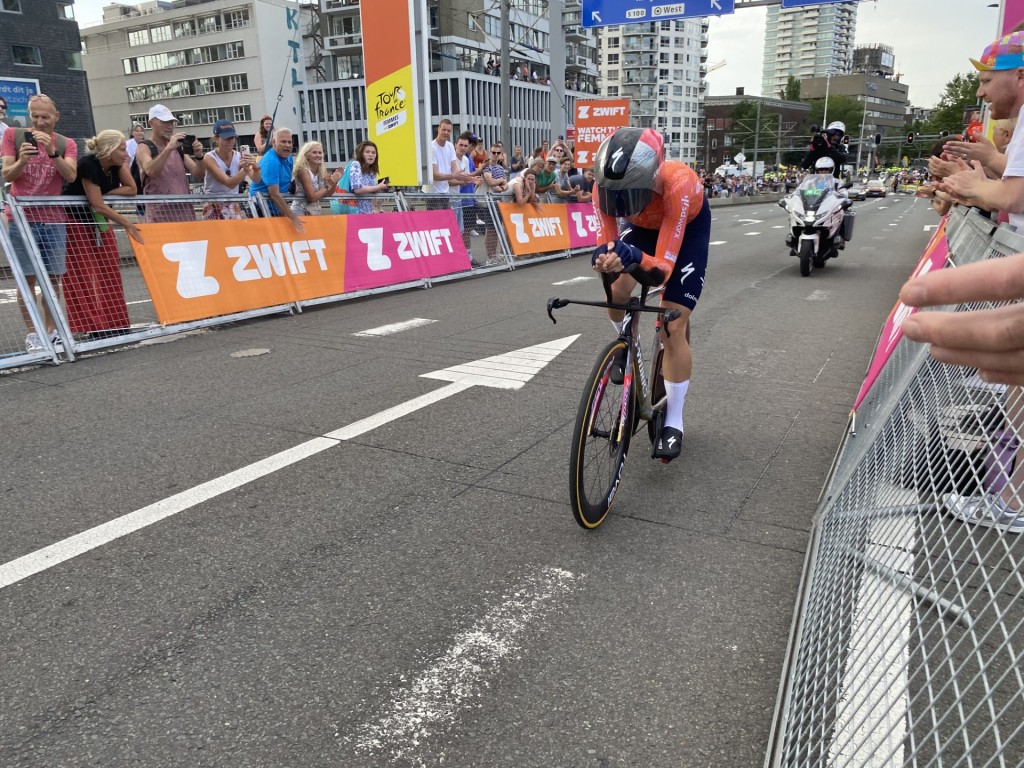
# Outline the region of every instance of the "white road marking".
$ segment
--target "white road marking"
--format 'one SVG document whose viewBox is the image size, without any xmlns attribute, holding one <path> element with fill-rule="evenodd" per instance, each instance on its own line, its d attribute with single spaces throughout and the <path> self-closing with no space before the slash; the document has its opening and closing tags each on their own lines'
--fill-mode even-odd
<svg viewBox="0 0 1024 768">
<path fill-rule="evenodd" d="M 442 763 L 442 756 L 436 754 L 461 711 L 484 695 L 503 662 L 520 651 L 527 628 L 558 608 L 582 577 L 563 569 L 547 567 L 528 577 L 503 596 L 501 602 L 467 630 L 457 635 L 449 648 L 413 679 L 398 686 L 390 695 L 380 714 L 356 728 L 353 746 L 356 751 L 366 755 L 379 755 L 380 763 L 373 759 L 370 764 L 386 764 L 402 759 L 404 764 L 414 757 L 416 749 L 427 740 L 433 740 L 432 753 Z"/>
<path fill-rule="evenodd" d="M 759 232 L 754 231 L 756 232 L 750 232 L 744 233 L 746 237 L 747 236 L 756 236 L 762 234 Z"/>
<path fill-rule="evenodd" d="M 933 224 L 934 225 L 925 225 L 923 230 L 924 232 L 928 232 L 936 228 L 938 226 Z"/>
<path fill-rule="evenodd" d="M 552 285 L 558 286 L 563 285 L 570 285 L 579 283 L 584 282 L 588 282 L 597 278 L 594 277 L 581 276 L 566 280 L 555 282 Z"/>
<path fill-rule="evenodd" d="M 788 228 L 784 225 L 775 225 L 771 228 L 775 229 L 779 229 Z"/>
<path fill-rule="evenodd" d="M 720 245 L 725 244 L 728 242 L 726 241 L 712 241 L 708 244 L 711 245 Z"/>
<path fill-rule="evenodd" d="M 807 296 L 807 301 L 822 301 L 827 300 L 830 295 L 831 295 L 831 291 L 825 290 L 814 290 L 811 294 Z"/>
<path fill-rule="evenodd" d="M 152 303 L 152 300 L 138 300 L 126 302 L 127 305 L 150 304 Z"/>
<path fill-rule="evenodd" d="M 899 225 L 896 223 L 891 223 L 887 226 L 894 227 Z"/>
<path fill-rule="evenodd" d="M 421 318 L 413 318 L 406 321 L 390 324 L 354 333 L 352 335 L 358 337 L 378 337 L 395 334 L 406 330 L 431 324 L 437 322 L 436 320 Z"/>
<path fill-rule="evenodd" d="M 477 385 L 506 389 L 518 389 L 578 338 L 579 334 L 501 355 L 422 375 L 452 382 L 446 386 L 266 458 L 23 556 L 0 566 L 0 589 L 148 526 L 312 456 L 403 416 Z"/>
<path fill-rule="evenodd" d="M 749 219 L 739 219 L 737 223 L 744 223 L 752 225 L 763 223 L 763 220 Z"/>
</svg>

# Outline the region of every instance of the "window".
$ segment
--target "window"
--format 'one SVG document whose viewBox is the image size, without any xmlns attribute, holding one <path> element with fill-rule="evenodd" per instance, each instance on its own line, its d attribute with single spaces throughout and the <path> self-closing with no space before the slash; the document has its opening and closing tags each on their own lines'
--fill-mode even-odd
<svg viewBox="0 0 1024 768">
<path fill-rule="evenodd" d="M 74 9 L 73 2 L 58 2 L 57 10 L 58 12 L 58 18 L 66 20 L 75 20 Z"/>
<path fill-rule="evenodd" d="M 242 10 L 229 11 L 225 13 L 225 25 L 227 29 L 235 29 L 249 27 L 249 16 L 248 9 L 240 9 Z"/>
<path fill-rule="evenodd" d="M 478 27 L 476 19 L 474 13 L 468 13 L 467 16 L 467 26 L 469 31 L 477 31 Z"/>
<path fill-rule="evenodd" d="M 165 42 L 171 40 L 172 38 L 170 25 L 162 25 L 153 27 L 150 31 L 152 42 Z"/>
<path fill-rule="evenodd" d="M 62 55 L 65 67 L 68 69 L 82 69 L 81 52 L 77 50 L 66 51 L 62 51 Z"/>
<path fill-rule="evenodd" d="M 22 13 L 21 4 L 21 0 L 0 0 L 0 11 L 3 11 L 15 13 Z"/>
<path fill-rule="evenodd" d="M 221 30 L 221 23 L 219 15 L 211 15 L 207 16 L 203 16 L 198 18 L 198 26 L 200 34 L 208 34 L 217 32 Z"/>
<path fill-rule="evenodd" d="M 613 86 L 607 86 L 607 95 L 610 97 L 619 97 L 619 88 L 618 84 Z"/>
<path fill-rule="evenodd" d="M 610 48 L 620 48 L 620 37 L 609 37 L 607 40 L 607 46 Z"/>
<path fill-rule="evenodd" d="M 12 48 L 13 57 L 15 65 L 32 66 L 42 66 L 41 56 L 39 47 L 31 46 L 13 45 Z"/>
<path fill-rule="evenodd" d="M 609 53 L 607 56 L 607 64 L 612 65 L 618 65 L 620 58 L 620 54 L 616 53 Z"/>
<path fill-rule="evenodd" d="M 128 43 L 130 47 L 144 45 L 148 45 L 150 42 L 150 35 L 148 29 L 141 29 L 137 30 L 128 30 Z"/>
<path fill-rule="evenodd" d="M 175 38 L 190 37 L 196 34 L 195 20 L 189 19 L 177 21 L 173 23 L 173 34 Z"/>
</svg>

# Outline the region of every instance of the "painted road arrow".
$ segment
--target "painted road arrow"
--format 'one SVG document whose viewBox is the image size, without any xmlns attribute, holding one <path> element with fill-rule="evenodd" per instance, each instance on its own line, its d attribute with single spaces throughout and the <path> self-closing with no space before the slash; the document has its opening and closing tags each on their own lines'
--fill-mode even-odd
<svg viewBox="0 0 1024 768">
<path fill-rule="evenodd" d="M 518 390 L 579 337 L 575 335 L 542 344 L 428 373 L 421 376 L 451 382 L 446 386 L 296 446 L 63 540 L 0 566 L 0 589 L 148 526 L 312 456 L 394 420 L 474 386 Z"/>
</svg>

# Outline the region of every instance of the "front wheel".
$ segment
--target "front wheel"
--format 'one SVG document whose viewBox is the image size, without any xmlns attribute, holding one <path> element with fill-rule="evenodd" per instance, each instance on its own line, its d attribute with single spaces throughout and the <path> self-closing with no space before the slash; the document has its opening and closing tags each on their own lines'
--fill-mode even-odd
<svg viewBox="0 0 1024 768">
<path fill-rule="evenodd" d="M 811 239 L 801 240 L 799 247 L 799 252 L 800 274 L 805 277 L 810 275 L 812 260 L 814 256 L 814 244 Z"/>
<path fill-rule="evenodd" d="M 626 351 L 626 343 L 617 339 L 604 349 L 587 380 L 580 403 L 573 432 L 570 462 L 570 498 L 574 517 L 579 525 L 588 529 L 596 528 L 603 522 L 611 506 L 620 483 L 632 432 L 635 404 L 632 392 L 632 377 L 625 375 L 623 384 L 614 384 L 610 375 L 612 364 L 617 355 Z"/>
</svg>

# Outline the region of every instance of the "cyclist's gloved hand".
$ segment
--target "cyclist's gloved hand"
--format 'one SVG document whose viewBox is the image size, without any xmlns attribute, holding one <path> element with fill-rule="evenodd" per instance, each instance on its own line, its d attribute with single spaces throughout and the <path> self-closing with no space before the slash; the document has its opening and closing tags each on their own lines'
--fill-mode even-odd
<svg viewBox="0 0 1024 768">
<path fill-rule="evenodd" d="M 612 245 L 612 250 L 618 255 L 623 267 L 623 271 L 630 272 L 641 263 L 644 255 L 640 249 L 630 244 L 624 242 L 620 240 L 616 240 Z"/>
<path fill-rule="evenodd" d="M 591 263 L 593 267 L 599 257 L 606 254 L 608 251 L 608 243 L 601 243 L 595 250 L 592 256 Z"/>
</svg>

